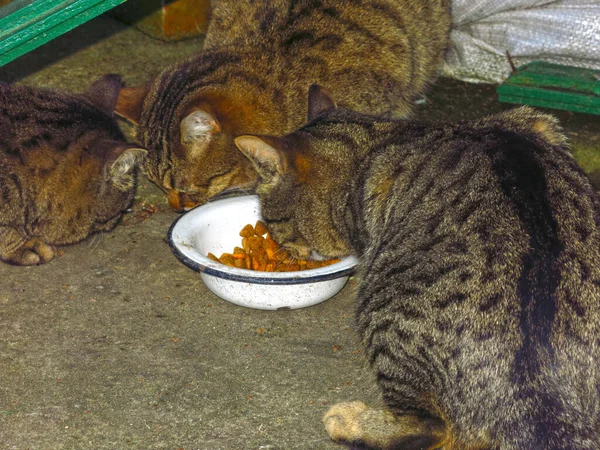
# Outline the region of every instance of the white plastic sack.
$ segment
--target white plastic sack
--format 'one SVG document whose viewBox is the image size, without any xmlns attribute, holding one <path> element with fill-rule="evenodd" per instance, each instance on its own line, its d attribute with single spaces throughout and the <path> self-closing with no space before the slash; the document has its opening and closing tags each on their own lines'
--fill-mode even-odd
<svg viewBox="0 0 600 450">
<path fill-rule="evenodd" d="M 507 51 L 516 67 L 536 59 L 560 64 L 600 70 L 600 0 L 453 0 L 452 6 L 453 24 L 451 35 L 451 46 L 447 54 L 443 71 L 445 75 L 471 82 L 500 83 L 511 73 L 511 67 L 506 53 Z"/>
</svg>

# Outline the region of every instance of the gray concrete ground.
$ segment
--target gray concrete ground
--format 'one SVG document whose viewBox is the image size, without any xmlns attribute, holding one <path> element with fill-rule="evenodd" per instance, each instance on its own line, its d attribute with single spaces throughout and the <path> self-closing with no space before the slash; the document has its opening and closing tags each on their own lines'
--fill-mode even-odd
<svg viewBox="0 0 600 450">
<path fill-rule="evenodd" d="M 0 449 L 170 449 L 335 449 L 320 423 L 321 415 L 336 401 L 361 399 L 374 404 L 380 397 L 362 358 L 353 323 L 353 279 L 339 295 L 315 307 L 292 311 L 260 311 L 238 307 L 221 300 L 206 289 L 198 275 L 184 266 L 173 256 L 164 238 L 175 216 L 156 187 L 142 177 L 134 210 L 116 230 L 64 249 L 64 254 L 45 266 L 22 268 L 0 264 Z M 131 85 L 141 82 L 164 66 L 198 50 L 201 40 L 164 44 L 106 17 L 101 17 L 0 69 L 0 79 L 81 91 L 96 77 L 108 72 L 119 72 Z M 441 78 L 417 113 L 420 117 L 440 119 L 473 117 L 507 108 L 497 102 L 493 86 L 477 86 Z M 598 168 L 600 118 L 587 115 L 558 113 L 575 146 L 576 154 L 592 176 Z"/>
</svg>

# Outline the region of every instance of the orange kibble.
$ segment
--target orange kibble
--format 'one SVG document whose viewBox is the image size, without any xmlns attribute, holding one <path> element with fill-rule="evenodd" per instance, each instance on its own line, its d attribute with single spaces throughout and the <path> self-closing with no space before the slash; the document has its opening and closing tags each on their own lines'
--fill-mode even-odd
<svg viewBox="0 0 600 450">
<path fill-rule="evenodd" d="M 253 250 L 256 249 L 262 249 L 263 238 L 259 236 L 251 236 L 247 238 L 246 238 L 248 243 L 248 247 Z"/>
<path fill-rule="evenodd" d="M 236 247 L 234 248 L 233 257 L 237 259 L 241 259 L 245 258 L 247 254 L 245 250 L 244 249 L 239 247 Z"/>
<path fill-rule="evenodd" d="M 276 250 L 269 248 L 265 248 L 266 256 L 267 254 L 268 259 L 272 260 L 275 259 Z"/>
<path fill-rule="evenodd" d="M 260 260 L 257 258 L 253 258 L 252 261 L 251 265 L 251 269 L 256 271 L 259 270 Z"/>
<path fill-rule="evenodd" d="M 339 258 L 321 261 L 296 259 L 285 249 L 279 246 L 272 238 L 264 222 L 258 220 L 254 226 L 248 224 L 241 230 L 240 235 L 242 238 L 241 247 L 236 246 L 232 253 L 223 253 L 219 259 L 213 253 L 208 253 L 208 257 L 213 260 L 229 266 L 257 271 L 278 272 L 286 272 L 303 270 L 316 268 L 339 262 Z"/>
<path fill-rule="evenodd" d="M 265 248 L 270 248 L 268 249 L 276 250 L 279 248 L 278 244 L 274 241 L 270 235 L 268 233 L 265 239 Z"/>
<path fill-rule="evenodd" d="M 256 263 L 256 268 L 253 270 L 262 271 L 266 271 L 267 262 L 266 259 L 259 259 L 254 261 L 258 261 L 257 265 Z"/>
<path fill-rule="evenodd" d="M 256 247 L 252 249 L 251 253 L 253 257 L 264 259 L 267 259 L 267 255 L 265 250 L 261 247 Z"/>
<path fill-rule="evenodd" d="M 251 224 L 247 224 L 240 232 L 240 236 L 245 237 L 249 237 L 254 235 L 255 233 L 254 228 Z"/>
<path fill-rule="evenodd" d="M 226 265 L 230 266 L 234 266 L 235 262 L 235 259 L 232 254 L 227 253 L 223 253 L 225 254 L 222 254 L 220 258 L 219 257 L 220 262 Z"/>
<path fill-rule="evenodd" d="M 286 271 L 298 271 L 300 270 L 300 266 L 297 262 L 293 262 L 293 263 L 288 264 L 286 268 Z"/>
<path fill-rule="evenodd" d="M 312 260 L 308 260 L 306 264 L 306 268 L 309 269 L 314 269 L 320 267 L 320 262 L 318 261 Z"/>
<path fill-rule="evenodd" d="M 243 237 L 242 240 L 242 246 L 246 253 L 250 253 L 251 250 L 249 244 L 249 237 Z"/>
<path fill-rule="evenodd" d="M 260 220 L 258 221 L 257 221 L 254 228 L 256 235 L 262 236 L 266 234 L 268 231 L 266 224 L 262 221 Z"/>
</svg>

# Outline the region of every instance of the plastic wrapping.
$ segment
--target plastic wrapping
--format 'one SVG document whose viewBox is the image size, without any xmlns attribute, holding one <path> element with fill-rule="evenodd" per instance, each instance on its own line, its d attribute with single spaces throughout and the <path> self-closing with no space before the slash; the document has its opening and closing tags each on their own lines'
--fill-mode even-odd
<svg viewBox="0 0 600 450">
<path fill-rule="evenodd" d="M 556 1 L 536 0 L 454 0 L 452 5 L 453 25 L 450 48 L 446 56 L 443 73 L 448 76 L 471 82 L 500 83 L 512 72 L 507 52 L 516 67 L 534 60 L 541 60 L 566 65 L 600 70 L 600 0 L 562 0 Z"/>
</svg>

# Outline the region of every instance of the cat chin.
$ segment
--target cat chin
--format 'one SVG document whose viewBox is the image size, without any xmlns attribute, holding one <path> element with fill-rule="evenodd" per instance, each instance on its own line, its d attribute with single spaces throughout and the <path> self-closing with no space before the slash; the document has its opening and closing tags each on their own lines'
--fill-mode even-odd
<svg viewBox="0 0 600 450">
<path fill-rule="evenodd" d="M 310 259 L 318 261 L 326 260 L 331 258 L 322 255 L 313 250 L 310 255 Z"/>
</svg>

